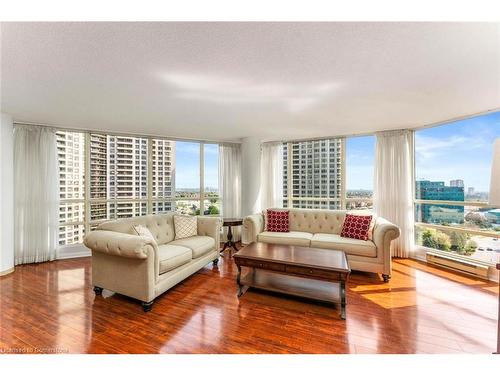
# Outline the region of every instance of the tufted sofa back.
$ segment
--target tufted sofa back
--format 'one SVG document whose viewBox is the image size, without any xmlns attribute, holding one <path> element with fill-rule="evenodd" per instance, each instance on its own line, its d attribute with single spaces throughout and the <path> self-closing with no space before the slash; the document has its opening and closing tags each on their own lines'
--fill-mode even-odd
<svg viewBox="0 0 500 375">
<path fill-rule="evenodd" d="M 289 227 L 290 231 L 297 231 L 302 232 L 317 233 L 340 234 L 345 217 L 347 211 L 341 210 L 331 210 L 309 209 L 293 209 L 289 209 Z M 275 209 L 279 211 L 284 209 Z"/>
<path fill-rule="evenodd" d="M 169 213 L 165 214 L 158 214 L 122 219 L 112 221 L 103 223 L 98 226 L 97 230 L 105 230 L 130 234 L 137 234 L 133 228 L 134 225 L 142 225 L 148 228 L 155 238 L 158 245 L 161 245 L 173 241 L 175 236 L 173 219 L 174 213 Z"/>
</svg>

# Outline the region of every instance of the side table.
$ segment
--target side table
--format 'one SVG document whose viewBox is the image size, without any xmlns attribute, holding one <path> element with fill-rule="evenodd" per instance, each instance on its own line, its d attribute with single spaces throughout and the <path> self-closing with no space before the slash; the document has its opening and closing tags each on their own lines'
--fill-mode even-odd
<svg viewBox="0 0 500 375">
<path fill-rule="evenodd" d="M 232 227 L 237 226 L 241 226 L 243 223 L 243 219 L 237 218 L 224 218 L 223 221 L 223 226 L 228 228 L 227 236 L 227 240 L 224 244 L 223 248 L 221 251 L 221 253 L 225 251 L 226 248 L 228 248 L 231 250 L 232 247 L 235 251 L 238 251 L 236 245 L 233 241 Z"/>
</svg>

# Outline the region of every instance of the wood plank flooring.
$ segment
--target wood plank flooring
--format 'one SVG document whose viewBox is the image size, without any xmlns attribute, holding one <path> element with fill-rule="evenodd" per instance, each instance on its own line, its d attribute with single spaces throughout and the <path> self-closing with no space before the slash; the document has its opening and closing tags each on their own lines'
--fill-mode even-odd
<svg viewBox="0 0 500 375">
<path fill-rule="evenodd" d="M 91 258 L 63 260 L 35 265 L 18 266 L 14 273 L 0 278 L 0 353 L 281 353 L 492 353 L 496 348 L 498 284 L 475 279 L 432 267 L 413 260 L 395 260 L 392 280 L 387 284 L 382 282 L 379 276 L 365 273 L 353 273 L 348 284 L 347 321 L 340 320 L 337 310 L 330 306 L 273 294 L 250 290 L 238 301 L 235 281 L 236 267 L 227 253 L 216 268 L 211 264 L 158 298 L 151 313 L 143 313 L 138 302 L 105 290 L 103 296 L 95 297 L 91 287 Z"/>
</svg>

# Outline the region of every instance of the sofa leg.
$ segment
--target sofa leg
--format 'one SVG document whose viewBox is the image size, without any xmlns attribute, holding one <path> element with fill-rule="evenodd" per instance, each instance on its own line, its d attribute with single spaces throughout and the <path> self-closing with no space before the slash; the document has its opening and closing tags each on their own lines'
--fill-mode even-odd
<svg viewBox="0 0 500 375">
<path fill-rule="evenodd" d="M 154 300 L 153 300 L 149 302 L 141 302 L 141 304 L 143 308 L 144 312 L 148 312 L 151 311 L 153 303 L 154 303 Z"/>
<path fill-rule="evenodd" d="M 389 281 L 391 277 L 390 275 L 384 274 L 381 276 L 383 277 L 383 281 L 386 283 L 389 282 Z"/>
<path fill-rule="evenodd" d="M 219 258 L 218 258 L 214 260 L 213 261 L 213 266 L 217 266 L 218 262 L 219 262 Z"/>
<path fill-rule="evenodd" d="M 102 295 L 103 289 L 103 288 L 96 286 L 94 286 L 93 291 L 95 292 L 96 296 Z"/>
</svg>

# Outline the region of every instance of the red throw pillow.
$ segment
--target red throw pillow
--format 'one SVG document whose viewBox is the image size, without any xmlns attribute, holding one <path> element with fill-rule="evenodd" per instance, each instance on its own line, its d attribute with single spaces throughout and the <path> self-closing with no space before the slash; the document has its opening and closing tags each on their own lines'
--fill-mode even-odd
<svg viewBox="0 0 500 375">
<path fill-rule="evenodd" d="M 372 217 L 371 215 L 358 215 L 346 214 L 341 233 L 341 237 L 354 238 L 352 239 L 368 240 L 368 234 Z"/>
<path fill-rule="evenodd" d="M 267 210 L 266 214 L 267 216 L 267 231 L 274 232 L 289 232 L 289 211 L 283 211 Z"/>
</svg>

